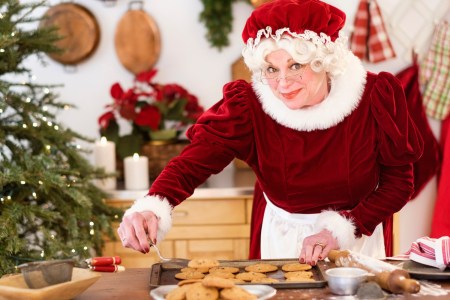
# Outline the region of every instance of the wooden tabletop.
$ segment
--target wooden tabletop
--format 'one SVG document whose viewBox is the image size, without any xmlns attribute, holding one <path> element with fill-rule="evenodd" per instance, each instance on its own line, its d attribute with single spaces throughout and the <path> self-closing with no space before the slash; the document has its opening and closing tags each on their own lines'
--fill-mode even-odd
<svg viewBox="0 0 450 300">
<path fill-rule="evenodd" d="M 149 294 L 150 290 L 149 284 L 150 274 L 150 268 L 135 268 L 133 269 L 128 269 L 123 272 L 117 273 L 102 273 L 101 278 L 84 292 L 74 299 L 79 300 L 103 300 L 126 299 L 140 300 L 143 299 L 152 299 Z M 272 299 L 286 300 L 299 299 L 338 299 L 340 298 L 330 293 L 327 287 L 325 288 L 301 289 L 280 289 Z M 448 295 L 435 296 L 419 295 L 398 295 L 390 295 L 387 299 L 406 299 L 423 300 L 427 299 L 432 300 L 449 299 L 450 295 L 450 281 L 444 281 L 442 282 L 436 282 L 444 289 L 448 291 Z"/>
</svg>

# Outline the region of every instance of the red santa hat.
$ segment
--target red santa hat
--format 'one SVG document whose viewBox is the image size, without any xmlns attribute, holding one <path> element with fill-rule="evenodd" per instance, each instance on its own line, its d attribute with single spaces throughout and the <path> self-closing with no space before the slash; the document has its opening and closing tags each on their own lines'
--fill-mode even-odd
<svg viewBox="0 0 450 300">
<path fill-rule="evenodd" d="M 249 68 L 255 74 L 265 66 L 265 56 L 278 48 L 282 48 L 289 52 L 298 63 L 310 63 L 315 71 L 324 70 L 334 76 L 342 73 L 346 67 L 345 62 L 349 52 L 347 38 L 339 36 L 339 32 L 344 25 L 346 17 L 345 13 L 330 5 L 319 0 L 274 0 L 255 9 L 247 21 L 241 36 L 246 44 L 242 52 L 246 64 Z"/>
<path fill-rule="evenodd" d="M 346 17 L 345 13 L 333 6 L 318 0 L 276 0 L 265 4 L 255 9 L 247 21 L 242 34 L 243 41 L 248 44 L 249 40 L 253 44 L 261 34 L 269 28 L 272 33 L 278 30 L 283 30 L 289 33 L 302 34 L 308 31 L 314 32 L 318 35 L 326 35 L 333 42 L 338 36 L 339 30 L 343 27 Z"/>
</svg>

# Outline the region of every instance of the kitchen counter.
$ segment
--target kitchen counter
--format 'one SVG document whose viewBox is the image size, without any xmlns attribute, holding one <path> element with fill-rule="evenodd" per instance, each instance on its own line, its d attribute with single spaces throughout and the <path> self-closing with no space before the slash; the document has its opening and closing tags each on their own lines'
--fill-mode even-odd
<svg viewBox="0 0 450 300">
<path fill-rule="evenodd" d="M 194 194 L 189 198 L 196 199 L 202 199 L 214 197 L 215 198 L 232 198 L 244 196 L 251 196 L 253 193 L 253 188 L 256 181 L 256 178 L 252 170 L 248 168 L 237 168 L 231 164 L 230 166 L 226 168 L 220 173 L 212 176 L 202 185 L 195 189 Z M 118 189 L 111 191 L 106 191 L 109 195 L 108 202 L 135 199 L 145 196 L 149 190 L 125 190 L 121 184 L 119 184 Z"/>
<path fill-rule="evenodd" d="M 93 285 L 80 295 L 73 299 L 80 300 L 102 300 L 125 299 L 141 300 L 146 299 L 152 299 L 149 295 L 150 289 L 149 284 L 150 272 L 150 268 L 130 268 L 125 271 L 120 273 L 103 273 L 100 279 Z M 289 289 L 282 289 L 278 290 L 276 295 L 272 299 L 277 300 L 310 299 L 327 299 L 331 300 L 344 299 L 356 299 L 355 297 L 349 296 L 346 297 L 333 295 L 326 286 L 325 288 Z M 445 295 L 434 296 L 422 294 L 408 295 L 390 295 L 385 299 L 389 299 L 440 300 L 449 299 L 449 295 L 444 292 L 450 290 L 450 281 L 435 282 L 442 287 L 442 293 Z"/>
</svg>

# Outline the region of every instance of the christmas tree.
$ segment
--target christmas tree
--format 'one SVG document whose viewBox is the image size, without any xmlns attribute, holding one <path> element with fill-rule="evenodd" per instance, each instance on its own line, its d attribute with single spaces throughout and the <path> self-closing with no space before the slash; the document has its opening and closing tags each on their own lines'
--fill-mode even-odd
<svg viewBox="0 0 450 300">
<path fill-rule="evenodd" d="M 38 2 L 11 0 L 0 0 L 0 255 L 0 275 L 17 271 L 17 265 L 29 261 L 72 258 L 79 262 L 94 254 L 100 255 L 105 235 L 113 237 L 111 223 L 121 217 L 121 212 L 105 205 L 103 201 L 107 195 L 93 184 L 93 180 L 110 176 L 101 169 L 95 168 L 86 160 L 85 155 L 88 151 L 79 146 L 80 140 L 89 144 L 93 141 L 65 127 L 56 120 L 57 111 L 68 108 L 70 104 L 58 102 L 56 94 L 51 91 L 58 86 L 33 83 L 31 70 L 24 66 L 24 60 L 31 55 L 37 55 L 45 64 L 45 53 L 58 51 L 53 44 L 58 38 L 56 29 L 39 28 L 39 17 L 35 17 L 37 8 L 46 6 L 45 1 Z"/>
</svg>

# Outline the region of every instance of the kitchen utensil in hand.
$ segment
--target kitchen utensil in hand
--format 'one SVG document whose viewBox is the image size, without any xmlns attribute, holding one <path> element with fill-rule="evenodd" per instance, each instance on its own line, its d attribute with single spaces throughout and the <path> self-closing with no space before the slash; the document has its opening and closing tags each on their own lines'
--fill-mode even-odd
<svg viewBox="0 0 450 300">
<path fill-rule="evenodd" d="M 171 263 L 179 265 L 187 266 L 187 265 L 189 261 L 188 259 L 176 258 L 166 258 L 162 256 L 158 247 L 151 241 L 149 241 L 149 245 L 154 248 L 158 256 L 162 263 Z"/>
</svg>

